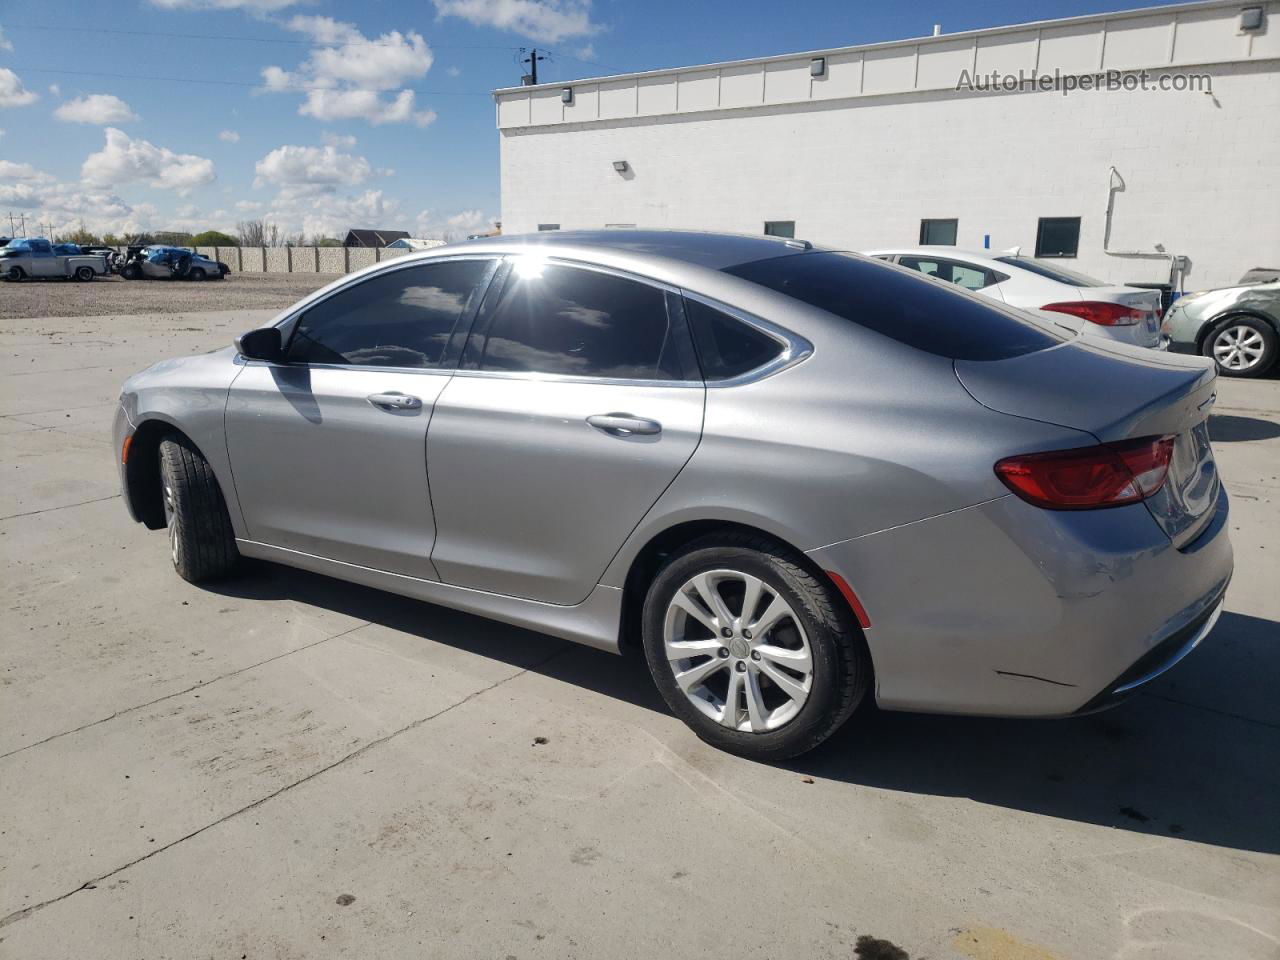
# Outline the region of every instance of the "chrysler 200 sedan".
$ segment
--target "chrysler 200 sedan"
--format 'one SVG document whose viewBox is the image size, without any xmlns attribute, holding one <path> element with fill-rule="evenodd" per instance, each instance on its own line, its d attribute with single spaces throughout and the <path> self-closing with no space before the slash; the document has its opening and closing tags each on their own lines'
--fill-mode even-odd
<svg viewBox="0 0 1280 960">
<path fill-rule="evenodd" d="M 1214 626 L 1232 568 L 1227 512 L 1206 429 L 1216 376 L 1210 361 L 1102 343 L 893 265 L 792 240 L 690 233 L 608 232 L 488 238 L 398 259 L 337 280 L 219 352 L 160 363 L 126 382 L 113 432 L 127 506 L 135 520 L 167 532 L 177 574 L 194 582 L 229 574 L 240 556 L 265 559 L 457 608 L 616 652 L 640 649 L 668 706 L 706 742 L 761 760 L 792 757 L 824 741 L 869 694 L 882 708 L 1007 716 L 1065 716 L 1106 706 L 1180 661 Z"/>
</svg>

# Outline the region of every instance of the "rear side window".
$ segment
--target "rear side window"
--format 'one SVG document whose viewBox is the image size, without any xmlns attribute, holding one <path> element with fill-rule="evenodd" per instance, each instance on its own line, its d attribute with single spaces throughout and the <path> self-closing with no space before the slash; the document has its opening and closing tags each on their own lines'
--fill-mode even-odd
<svg viewBox="0 0 1280 960">
<path fill-rule="evenodd" d="M 552 264 L 517 265 L 512 271 L 487 324 L 479 359 L 479 369 L 621 379 L 674 380 L 685 379 L 664 290 L 616 275 Z"/>
<path fill-rule="evenodd" d="M 782 343 L 744 322 L 697 300 L 685 299 L 684 308 L 692 330 L 704 378 L 708 381 L 721 381 L 736 377 L 763 366 L 778 357 L 785 348 Z"/>
<path fill-rule="evenodd" d="M 979 290 L 1008 278 L 1008 276 L 970 264 L 938 258 L 902 255 L 898 259 L 899 265 L 916 270 L 924 274 L 974 291 Z"/>
<path fill-rule="evenodd" d="M 467 308 L 490 268 L 490 260 L 458 260 L 422 265 L 378 274 L 338 293 L 304 312 L 290 341 L 289 360 L 293 362 L 415 368 L 431 367 L 439 363 L 453 328 Z"/>
<path fill-rule="evenodd" d="M 766 259 L 728 268 L 726 272 L 772 289 L 917 349 L 948 358 L 979 361 L 1004 359 L 1044 349 L 1061 342 L 1051 334 L 1010 314 L 938 285 L 871 261 L 843 253 L 817 252 Z"/>
</svg>

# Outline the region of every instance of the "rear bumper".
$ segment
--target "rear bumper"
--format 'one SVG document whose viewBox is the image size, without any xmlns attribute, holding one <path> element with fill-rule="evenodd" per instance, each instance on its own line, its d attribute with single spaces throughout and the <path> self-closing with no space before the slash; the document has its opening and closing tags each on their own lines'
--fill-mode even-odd
<svg viewBox="0 0 1280 960">
<path fill-rule="evenodd" d="M 841 573 L 866 607 L 871 625 L 865 632 L 875 669 L 877 702 L 888 709 L 1001 716 L 1063 716 L 1104 706 L 1139 681 L 1152 679 L 1191 650 L 1186 642 L 1210 622 L 1231 576 L 1233 559 L 1227 532 L 1228 501 L 1221 491 L 1213 519 L 1193 542 L 1178 550 L 1142 505 L 1095 511 L 1045 511 L 1010 496 L 942 516 L 811 551 L 820 567 Z"/>
</svg>

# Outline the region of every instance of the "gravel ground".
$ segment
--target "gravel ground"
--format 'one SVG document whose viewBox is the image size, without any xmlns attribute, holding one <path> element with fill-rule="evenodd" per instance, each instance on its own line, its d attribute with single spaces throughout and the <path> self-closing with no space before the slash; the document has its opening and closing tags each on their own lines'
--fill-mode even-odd
<svg viewBox="0 0 1280 960">
<path fill-rule="evenodd" d="M 116 276 L 101 278 L 90 283 L 78 283 L 61 280 L 29 280 L 18 283 L 0 283 L 0 319 L 40 317 L 72 317 L 246 309 L 283 309 L 310 292 L 336 279 L 338 275 L 322 274 L 233 273 L 222 282 L 126 281 Z"/>
</svg>

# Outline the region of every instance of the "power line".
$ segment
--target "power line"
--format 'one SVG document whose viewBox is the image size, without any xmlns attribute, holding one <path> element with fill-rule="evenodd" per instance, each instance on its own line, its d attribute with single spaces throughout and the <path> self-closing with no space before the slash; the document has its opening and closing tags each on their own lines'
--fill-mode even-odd
<svg viewBox="0 0 1280 960">
<path fill-rule="evenodd" d="M 178 39 L 187 39 L 315 46 L 398 46 L 402 41 L 362 40 L 358 41 L 342 40 L 323 41 L 310 39 L 256 37 L 241 35 L 201 34 L 62 26 L 30 25 L 7 25 L 3 28 L 8 31 L 26 30 L 62 33 L 70 32 Z M 519 50 L 517 46 L 505 45 L 427 44 L 433 49 L 508 50 Z"/>
<path fill-rule="evenodd" d="M 124 74 L 95 71 L 71 70 L 35 67 L 15 64 L 11 65 L 14 69 L 32 73 L 41 73 L 61 75 L 102 77 L 115 79 L 138 80 L 157 82 L 186 83 L 254 88 L 269 92 L 278 92 L 282 93 L 315 90 L 340 90 L 336 87 L 314 84 L 290 84 L 286 87 L 275 89 L 268 88 L 261 82 L 252 82 L 220 79 Z M 436 96 L 489 96 L 490 92 L 431 90 L 413 87 L 405 87 L 423 95 Z"/>
</svg>

